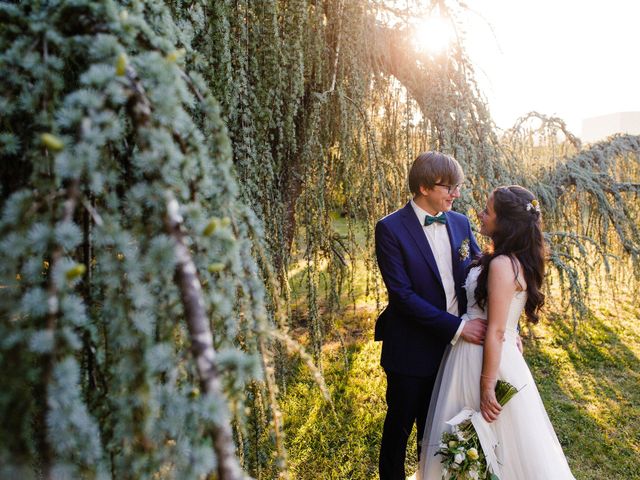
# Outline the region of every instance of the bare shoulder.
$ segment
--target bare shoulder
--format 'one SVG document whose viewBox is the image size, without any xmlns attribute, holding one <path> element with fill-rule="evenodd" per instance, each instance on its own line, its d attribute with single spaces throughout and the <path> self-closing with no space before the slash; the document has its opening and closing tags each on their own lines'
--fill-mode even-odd
<svg viewBox="0 0 640 480">
<path fill-rule="evenodd" d="M 513 260 L 506 255 L 498 255 L 490 261 L 489 268 L 490 273 L 502 274 L 513 271 Z"/>
<path fill-rule="evenodd" d="M 499 281 L 500 283 L 507 284 L 518 285 L 518 278 L 521 277 L 520 273 L 522 269 L 518 260 L 505 255 L 500 255 L 491 260 L 489 267 L 489 276 L 495 280 Z"/>
</svg>

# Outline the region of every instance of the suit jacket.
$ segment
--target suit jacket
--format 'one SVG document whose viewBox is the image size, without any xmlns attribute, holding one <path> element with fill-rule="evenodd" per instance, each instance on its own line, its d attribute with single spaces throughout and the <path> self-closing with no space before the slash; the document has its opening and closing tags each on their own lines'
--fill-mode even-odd
<svg viewBox="0 0 640 480">
<path fill-rule="evenodd" d="M 423 377 L 434 375 L 438 369 L 446 346 L 454 336 L 461 322 L 460 317 L 446 312 L 446 296 L 434 256 L 416 214 L 409 202 L 405 207 L 383 218 L 377 223 L 375 231 L 376 257 L 383 279 L 388 291 L 388 305 L 376 320 L 375 339 L 383 341 L 381 364 L 386 371 L 412 376 Z M 460 315 L 466 311 L 466 294 L 463 287 L 470 261 L 481 252 L 473 235 L 468 218 L 456 212 L 446 212 L 448 233 L 451 246 L 453 274 Z M 463 255 L 465 249 L 463 244 L 467 246 L 468 255 Z"/>
</svg>

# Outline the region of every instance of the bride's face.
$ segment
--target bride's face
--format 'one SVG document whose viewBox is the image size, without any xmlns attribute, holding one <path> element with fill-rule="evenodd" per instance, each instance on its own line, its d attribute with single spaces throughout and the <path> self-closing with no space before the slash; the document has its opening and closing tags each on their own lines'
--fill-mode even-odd
<svg viewBox="0 0 640 480">
<path fill-rule="evenodd" d="M 488 199 L 485 209 L 478 213 L 478 217 L 481 225 L 480 232 L 482 234 L 491 237 L 495 231 L 496 225 L 496 213 L 494 209 L 494 205 L 493 196 Z"/>
</svg>

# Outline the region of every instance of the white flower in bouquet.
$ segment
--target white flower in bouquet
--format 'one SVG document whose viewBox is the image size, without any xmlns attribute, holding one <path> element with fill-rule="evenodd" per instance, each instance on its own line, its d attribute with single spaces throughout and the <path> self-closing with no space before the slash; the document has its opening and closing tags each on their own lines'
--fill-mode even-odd
<svg viewBox="0 0 640 480">
<path fill-rule="evenodd" d="M 469 470 L 468 475 L 470 480 L 479 480 L 479 474 L 477 470 Z"/>
<path fill-rule="evenodd" d="M 460 452 L 455 454 L 454 461 L 457 464 L 461 464 L 463 463 L 465 459 L 465 455 L 464 452 Z"/>
</svg>

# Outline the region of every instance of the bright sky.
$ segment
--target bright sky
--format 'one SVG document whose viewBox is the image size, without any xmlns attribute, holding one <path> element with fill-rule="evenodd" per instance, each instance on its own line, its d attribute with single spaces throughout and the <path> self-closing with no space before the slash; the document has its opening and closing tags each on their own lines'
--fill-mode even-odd
<svg viewBox="0 0 640 480">
<path fill-rule="evenodd" d="M 467 4 L 474 13 L 469 12 L 466 20 L 468 53 L 476 67 L 476 77 L 483 92 L 487 97 L 492 115 L 498 126 L 504 128 L 510 128 L 517 118 L 532 110 L 564 118 L 573 134 L 581 135 L 582 119 L 605 114 L 640 110 L 640 1 L 628 0 L 467 0 Z"/>
</svg>

